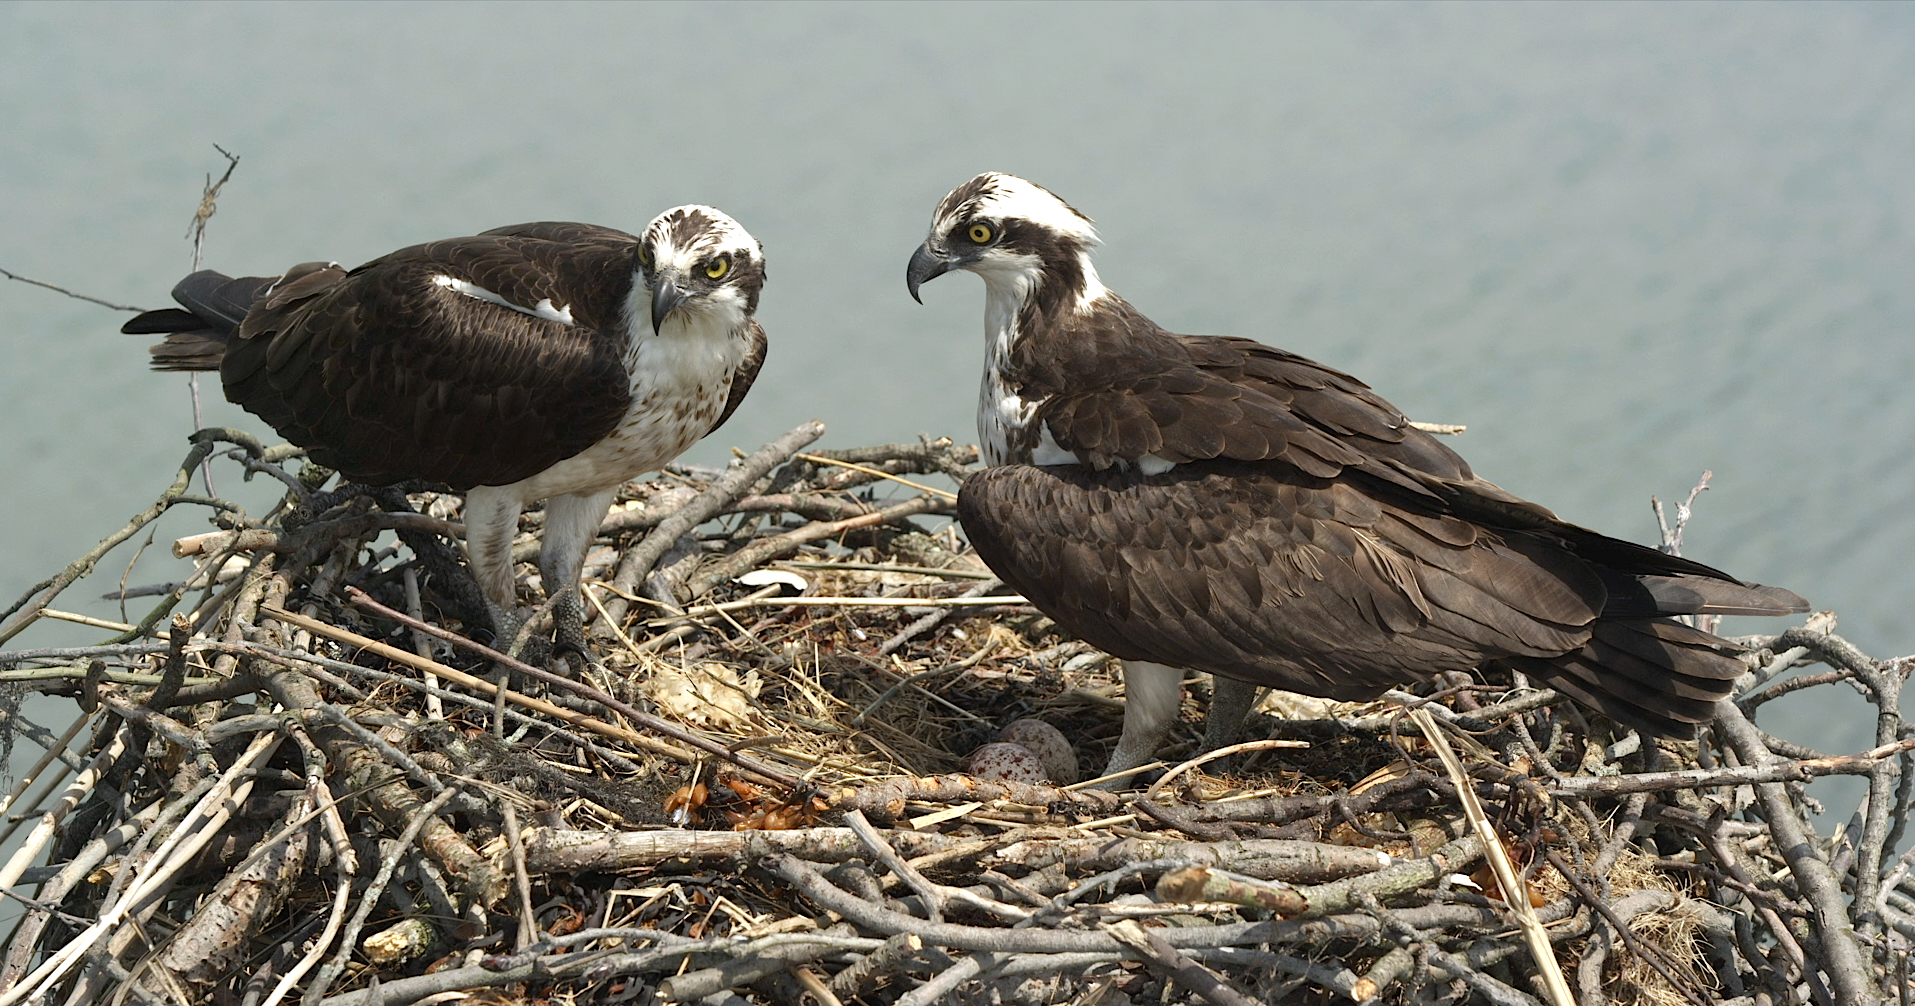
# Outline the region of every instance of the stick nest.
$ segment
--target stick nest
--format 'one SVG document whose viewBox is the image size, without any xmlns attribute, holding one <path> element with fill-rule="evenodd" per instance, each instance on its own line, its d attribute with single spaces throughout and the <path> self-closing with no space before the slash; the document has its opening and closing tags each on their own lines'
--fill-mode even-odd
<svg viewBox="0 0 1915 1006">
<path fill-rule="evenodd" d="M 552 652 L 545 608 L 519 640 L 492 640 L 457 550 L 460 497 L 423 486 L 322 488 L 329 475 L 233 430 L 204 430 L 156 503 L 6 611 L 1 644 L 41 618 L 81 619 L 114 635 L 95 647 L 4 650 L 6 728 L 56 752 L 7 798 L 37 823 L 0 881 L 25 906 L 0 969 L 0 1003 L 376 1004 L 431 1002 L 977 1003 L 1850 1003 L 1906 997 L 1915 894 L 1903 846 L 1915 735 L 1897 705 L 1912 660 L 1875 661 L 1829 633 L 1833 617 L 1746 643 L 1749 676 L 1698 744 L 1648 744 L 1519 681 L 1457 677 L 1361 707 L 1286 695 L 1266 700 L 1247 751 L 1196 766 L 1200 694 L 1153 784 L 1119 791 L 1079 779 L 1108 755 L 1121 720 L 1118 668 L 1006 591 L 968 551 L 926 477 L 962 478 L 977 452 L 942 440 L 802 454 L 823 429 L 810 423 L 723 471 L 677 467 L 622 491 L 586 564 L 587 653 Z M 136 626 L 87 620 L 51 606 L 102 557 L 173 506 L 207 507 L 215 528 L 175 544 L 191 575 L 147 590 L 161 600 Z M 1755 721 L 1769 701 L 1820 687 L 1861 695 L 1878 723 L 1871 751 L 1831 756 L 1769 736 Z M 263 519 L 189 487 L 209 458 L 284 481 L 286 498 Z M 1817 818 L 1805 783 L 1835 773 L 1863 782 L 1853 818 Z M 62 738 L 18 714 L 26 691 L 76 698 L 84 712 Z M 527 607 L 539 605 L 537 511 L 514 546 Z M 1057 728 L 1017 727 L 1026 747 L 971 758 L 1023 719 Z M 1484 859 L 1500 852 L 1521 876 L 1512 895 Z"/>
</svg>

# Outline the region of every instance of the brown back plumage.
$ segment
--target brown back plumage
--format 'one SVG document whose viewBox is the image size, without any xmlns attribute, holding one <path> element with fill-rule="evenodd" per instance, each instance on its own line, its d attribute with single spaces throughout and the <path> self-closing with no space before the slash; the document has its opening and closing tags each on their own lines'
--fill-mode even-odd
<svg viewBox="0 0 1915 1006">
<path fill-rule="evenodd" d="M 289 441 L 308 447 L 313 460 L 374 484 L 421 477 L 460 487 L 511 484 L 578 452 L 606 436 L 629 406 L 630 377 L 623 363 L 627 336 L 622 314 L 632 282 L 637 238 L 617 230 L 573 223 L 526 224 L 402 249 L 349 271 L 328 263 L 302 264 L 281 277 L 234 279 L 203 272 L 182 281 L 174 294 L 187 309 L 149 312 L 128 323 L 125 332 L 168 333 L 168 341 L 152 348 L 155 369 L 219 369 L 227 397 L 264 420 Z M 491 292 L 516 305 L 548 303 L 569 309 L 572 325 L 464 296 L 433 281 L 446 274 Z"/>
<path fill-rule="evenodd" d="M 1171 335 L 1112 294 L 1015 346 L 1008 383 L 1038 405 L 1028 436 L 1044 431 L 1087 465 L 1009 465 L 980 471 L 964 484 L 958 511 L 967 534 L 990 567 L 1065 628 L 1115 656 L 1199 669 L 1285 689 L 1344 699 L 1367 699 L 1397 685 L 1487 664 L 1518 669 L 1655 736 L 1690 736 L 1742 669 L 1725 642 L 1661 616 L 1677 613 L 1780 614 L 1807 608 L 1789 591 L 1746 585 L 1710 567 L 1574 526 L 1476 476 L 1464 460 L 1350 375 L 1245 339 Z M 1152 476 L 1136 467 L 1148 455 L 1177 466 Z"/>
</svg>

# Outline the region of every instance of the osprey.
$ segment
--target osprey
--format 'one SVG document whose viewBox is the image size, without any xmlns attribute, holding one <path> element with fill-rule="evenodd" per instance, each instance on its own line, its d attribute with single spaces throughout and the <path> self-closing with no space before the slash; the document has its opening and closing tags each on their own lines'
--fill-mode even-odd
<svg viewBox="0 0 1915 1006">
<path fill-rule="evenodd" d="M 1125 725 L 1107 771 L 1130 769 L 1150 759 L 1179 708 L 1185 668 L 1216 675 L 1207 746 L 1229 742 L 1261 685 L 1349 701 L 1373 699 L 1394 686 L 1487 665 L 1520 671 L 1652 736 L 1691 737 L 1743 669 L 1726 642 L 1668 616 L 1693 613 L 1780 614 L 1807 610 L 1806 601 L 1787 591 L 1742 583 L 1711 567 L 1574 526 L 1474 475 L 1467 463 L 1354 377 L 1249 339 L 1168 333 L 1102 284 L 1088 254 L 1097 240 L 1090 220 L 1048 190 L 1018 177 L 987 172 L 947 194 L 906 270 L 908 291 L 954 268 L 976 272 L 986 283 L 986 357 L 977 422 L 988 467 L 965 480 L 957 510 L 980 557 L 1062 628 L 1124 661 Z"/>
<path fill-rule="evenodd" d="M 346 478 L 378 485 L 423 478 L 466 491 L 464 514 L 470 567 L 487 600 L 496 631 L 517 627 L 510 547 L 524 506 L 547 500 L 540 568 L 546 592 L 558 597 L 561 638 L 581 642 L 577 589 L 583 558 L 620 484 L 666 463 L 731 416 L 763 364 L 767 337 L 754 317 L 765 275 L 762 247 L 737 222 L 710 206 L 686 205 L 663 212 L 638 236 L 585 223 L 528 223 L 404 248 L 347 271 L 336 263 L 306 263 L 276 277 L 231 278 L 206 270 L 181 280 L 172 295 L 183 307 L 139 314 L 122 328 L 127 333 L 167 333 L 167 341 L 151 349 L 155 370 L 219 370 L 225 395 Z"/>
</svg>

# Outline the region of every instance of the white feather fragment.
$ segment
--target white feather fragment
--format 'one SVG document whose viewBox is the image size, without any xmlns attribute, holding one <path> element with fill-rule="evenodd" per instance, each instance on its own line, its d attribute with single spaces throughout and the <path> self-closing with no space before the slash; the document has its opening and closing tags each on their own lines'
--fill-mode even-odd
<svg viewBox="0 0 1915 1006">
<path fill-rule="evenodd" d="M 1176 463 L 1152 454 L 1140 457 L 1137 462 L 1137 466 L 1141 473 L 1147 476 L 1152 476 L 1164 473 L 1175 467 Z"/>
<path fill-rule="evenodd" d="M 750 571 L 737 577 L 737 582 L 750 586 L 761 586 L 775 583 L 787 586 L 802 594 L 809 586 L 809 581 L 801 575 L 792 571 L 760 568 Z"/>
<path fill-rule="evenodd" d="M 555 307 L 549 298 L 542 299 L 531 308 L 513 303 L 495 292 L 449 275 L 441 274 L 433 277 L 435 285 L 447 288 L 467 297 L 504 307 L 524 314 L 570 326 L 575 324 L 569 306 Z"/>
</svg>

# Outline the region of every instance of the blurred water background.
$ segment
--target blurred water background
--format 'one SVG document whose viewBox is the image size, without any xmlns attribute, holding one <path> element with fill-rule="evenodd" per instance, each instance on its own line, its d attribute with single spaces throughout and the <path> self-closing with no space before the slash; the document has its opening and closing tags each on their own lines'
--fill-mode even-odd
<svg viewBox="0 0 1915 1006">
<path fill-rule="evenodd" d="M 689 458 L 711 464 L 817 416 L 835 447 L 943 434 L 969 441 L 981 345 L 981 287 L 965 277 L 927 286 L 924 308 L 905 296 L 903 268 L 942 193 L 982 169 L 1018 172 L 1055 190 L 1101 223 L 1103 279 L 1172 330 L 1252 336 L 1353 372 L 1418 419 L 1469 424 L 1457 446 L 1485 476 L 1578 522 L 1639 541 L 1655 540 L 1650 494 L 1674 502 L 1711 469 L 1685 552 L 1748 579 L 1788 586 L 1841 615 L 1839 631 L 1878 658 L 1913 651 L 1915 259 L 1915 4 L 754 5 L 6 4 L 0 9 L 0 267 L 122 303 L 160 307 L 193 256 L 184 234 L 220 145 L 243 158 L 206 233 L 206 266 L 251 275 L 316 258 L 355 264 L 404 244 L 533 219 L 578 219 L 636 230 L 667 205 L 709 202 L 739 218 L 767 247 L 770 362 L 738 416 Z M 0 283 L 0 604 L 59 569 L 152 500 L 171 478 L 192 425 L 184 377 L 147 373 L 143 339 L 116 334 L 124 315 L 19 283 Z M 179 578 L 165 542 L 206 528 L 203 510 L 181 508 L 130 574 L 128 545 L 59 605 L 118 620 L 113 585 Z M 1866 747 L 1873 721 L 1821 688 L 1824 706 L 1796 702 L 1782 732 L 1828 750 Z M 92 642 L 100 631 L 43 622 L 10 646 Z M 271 433 L 220 398 L 208 380 L 207 422 Z M 1776 631 L 1783 623 L 1746 621 L 1728 631 Z M 269 485 L 242 494 L 263 511 Z"/>
</svg>

